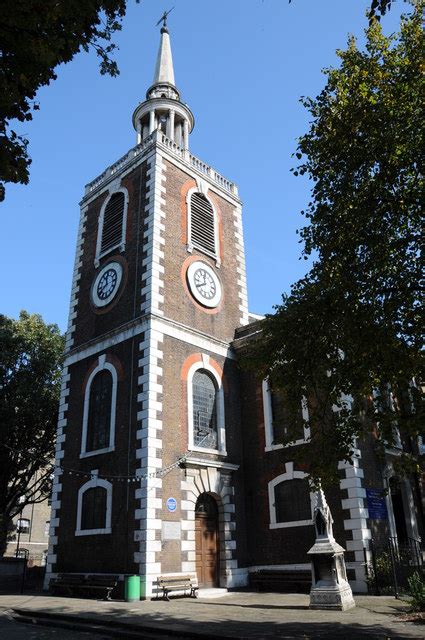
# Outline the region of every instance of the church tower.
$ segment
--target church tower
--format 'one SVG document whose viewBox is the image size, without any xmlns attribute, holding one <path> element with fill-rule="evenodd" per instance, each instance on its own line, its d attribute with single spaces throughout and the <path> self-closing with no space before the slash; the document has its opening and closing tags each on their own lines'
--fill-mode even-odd
<svg viewBox="0 0 425 640">
<path fill-rule="evenodd" d="M 169 33 L 164 19 L 153 83 L 132 116 L 137 138 L 136 146 L 87 185 L 82 199 L 70 306 L 57 441 L 47 579 L 61 572 L 86 574 L 141 575 L 143 597 L 154 595 L 157 578 L 165 574 L 197 574 L 200 586 L 231 587 L 246 584 L 247 567 L 243 493 L 239 377 L 232 341 L 237 328 L 248 323 L 248 317 L 241 206 L 236 186 L 190 152 L 189 143 L 195 120 L 189 107 L 182 102 L 175 81 Z"/>
</svg>

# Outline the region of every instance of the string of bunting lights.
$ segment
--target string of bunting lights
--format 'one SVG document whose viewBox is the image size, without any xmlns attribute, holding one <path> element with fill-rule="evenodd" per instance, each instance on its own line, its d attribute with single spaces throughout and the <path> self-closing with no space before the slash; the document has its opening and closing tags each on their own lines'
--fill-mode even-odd
<svg viewBox="0 0 425 640">
<path fill-rule="evenodd" d="M 161 478 L 177 467 L 181 467 L 187 460 L 189 454 L 186 453 L 181 456 L 173 463 L 165 467 L 149 473 L 133 475 L 105 475 L 69 468 L 57 463 L 48 463 L 45 468 L 46 470 L 50 469 L 52 474 L 57 470 L 71 476 L 91 478 L 91 479 L 98 478 L 114 482 L 120 482 L 133 483 L 150 478 Z M 22 455 L 24 452 L 16 450 L 4 443 L 3 446 L 13 452 L 11 453 Z"/>
<path fill-rule="evenodd" d="M 187 461 L 187 454 L 182 455 L 175 462 L 165 467 L 149 473 L 133 475 L 132 476 L 126 475 L 105 475 L 78 470 L 65 467 L 59 464 L 51 465 L 55 468 L 70 476 L 94 478 L 102 479 L 114 482 L 120 482 L 133 483 L 150 478 L 160 478 L 166 475 L 174 469 L 182 466 Z"/>
</svg>

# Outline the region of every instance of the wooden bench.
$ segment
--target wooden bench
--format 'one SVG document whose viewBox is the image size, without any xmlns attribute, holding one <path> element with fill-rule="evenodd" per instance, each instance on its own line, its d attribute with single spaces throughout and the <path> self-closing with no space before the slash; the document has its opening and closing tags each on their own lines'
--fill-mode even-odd
<svg viewBox="0 0 425 640">
<path fill-rule="evenodd" d="M 59 574 L 58 577 L 51 580 L 49 585 L 52 592 L 58 591 L 63 592 L 69 595 L 103 594 L 105 600 L 111 600 L 110 594 L 116 586 L 118 582 L 118 576 L 90 575 L 86 576 L 81 574 Z"/>
<path fill-rule="evenodd" d="M 169 601 L 168 594 L 174 591 L 184 591 L 184 595 L 188 595 L 186 592 L 190 590 L 189 597 L 197 598 L 197 593 L 198 587 L 196 579 L 189 575 L 177 576 L 160 576 L 157 581 L 158 588 L 162 590 L 162 598 Z M 157 598 L 159 598 L 159 592 Z"/>
<path fill-rule="evenodd" d="M 259 570 L 249 574 L 249 581 L 251 586 L 255 587 L 258 591 L 262 591 L 290 593 L 309 593 L 311 586 L 311 571 L 305 571 L 263 570 Z"/>
</svg>

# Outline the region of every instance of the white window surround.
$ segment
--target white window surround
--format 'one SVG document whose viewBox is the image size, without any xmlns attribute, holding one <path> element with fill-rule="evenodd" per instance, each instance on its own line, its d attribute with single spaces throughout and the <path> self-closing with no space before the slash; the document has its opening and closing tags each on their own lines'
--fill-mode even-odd
<svg viewBox="0 0 425 640">
<path fill-rule="evenodd" d="M 217 267 L 220 267 L 221 261 L 219 239 L 219 220 L 215 205 L 214 204 L 207 194 L 209 188 L 202 182 L 196 187 L 189 189 L 186 195 L 187 223 L 187 249 L 189 253 L 192 253 L 194 248 L 196 248 L 203 253 L 214 258 Z M 212 254 L 204 249 L 204 248 L 192 243 L 191 236 L 191 196 L 195 193 L 200 193 L 207 199 L 212 208 L 214 217 L 214 236 L 215 252 Z"/>
<path fill-rule="evenodd" d="M 262 384 L 263 410 L 265 433 L 265 451 L 271 451 L 286 448 L 284 447 L 295 446 L 306 443 L 310 438 L 310 429 L 304 426 L 304 439 L 300 439 L 284 445 L 283 443 L 274 444 L 273 418 L 272 401 L 272 393 L 268 379 L 263 379 Z M 302 416 L 305 421 L 308 421 L 309 416 L 306 398 L 304 396 L 301 401 L 302 411 Z"/>
<path fill-rule="evenodd" d="M 98 268 L 100 259 L 104 256 L 119 248 L 120 252 L 125 251 L 125 244 L 127 220 L 127 214 L 129 198 L 127 189 L 124 187 L 115 188 L 115 185 L 110 185 L 109 194 L 105 200 L 101 208 L 98 220 L 98 224 L 95 259 L 94 264 Z M 121 241 L 112 247 L 102 253 L 101 252 L 101 247 L 103 230 L 104 216 L 107 205 L 112 196 L 121 191 L 124 195 L 124 204 L 123 219 Z"/>
<path fill-rule="evenodd" d="M 80 487 L 78 492 L 77 513 L 77 521 L 76 525 L 75 536 L 95 535 L 104 534 L 111 534 L 112 498 L 112 484 L 106 480 L 97 478 L 98 470 L 91 470 L 92 477 L 90 480 Z M 97 529 L 81 529 L 83 498 L 84 494 L 88 489 L 99 487 L 101 487 L 105 489 L 107 493 L 106 502 L 106 506 L 105 527 Z"/>
<path fill-rule="evenodd" d="M 209 356 L 202 353 L 202 360 L 195 363 L 190 367 L 187 378 L 187 396 L 188 418 L 188 449 L 191 451 L 227 455 L 226 448 L 225 433 L 224 395 L 222 381 L 216 370 L 209 364 Z M 193 376 L 197 370 L 206 370 L 211 374 L 217 386 L 217 435 L 218 449 L 205 448 L 194 445 L 193 436 Z"/>
<path fill-rule="evenodd" d="M 109 452 L 114 450 L 116 410 L 117 389 L 118 379 L 117 372 L 114 366 L 110 363 L 106 361 L 106 353 L 99 357 L 97 367 L 93 370 L 88 379 L 85 391 L 83 419 L 81 449 L 80 458 L 84 458 Z M 104 448 L 92 451 L 86 451 L 90 399 L 91 385 L 96 374 L 105 369 L 111 372 L 112 378 L 111 413 L 109 435 L 109 446 Z"/>
<path fill-rule="evenodd" d="M 268 483 L 269 510 L 270 516 L 269 529 L 286 528 L 313 525 L 314 497 L 314 493 L 310 492 L 311 510 L 312 518 L 308 520 L 304 520 L 285 522 L 277 522 L 275 503 L 275 487 L 282 482 L 298 479 L 303 479 L 307 477 L 307 474 L 301 471 L 294 471 L 292 462 L 286 462 L 286 472 L 276 477 Z"/>
</svg>

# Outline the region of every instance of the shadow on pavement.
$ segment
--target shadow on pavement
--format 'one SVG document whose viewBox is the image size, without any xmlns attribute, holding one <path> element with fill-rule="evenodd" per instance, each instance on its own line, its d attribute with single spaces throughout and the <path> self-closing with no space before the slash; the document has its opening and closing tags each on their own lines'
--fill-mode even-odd
<svg viewBox="0 0 425 640">
<path fill-rule="evenodd" d="M 184 615 L 184 602 L 175 615 L 164 612 L 145 612 L 141 610 L 133 613 L 118 607 L 108 607 L 108 612 L 85 610 L 82 605 L 77 612 L 69 607 L 55 606 L 49 613 L 53 616 L 61 617 L 78 622 L 84 621 L 88 624 L 102 624 L 111 628 L 137 630 L 142 634 L 144 629 L 157 630 L 158 634 L 190 638 L 195 637 L 214 640 L 225 640 L 237 638 L 264 640 L 270 638 L 303 638 L 307 640 L 342 638 L 349 640 L 360 640 L 374 638 L 380 640 L 394 639 L 423 638 L 425 634 L 409 623 L 400 623 L 393 619 L 384 624 L 362 624 L 351 620 L 342 612 L 340 622 L 289 620 L 276 621 L 268 619 L 263 621 L 257 619 L 237 620 L 217 612 L 219 617 L 211 621 L 211 616 L 203 618 L 200 611 L 197 619 Z M 272 607 L 276 609 L 287 609 L 288 615 L 290 610 L 305 609 L 305 607 Z M 238 605 L 253 609 L 270 609 L 271 607 L 258 605 L 254 606 Z M 222 603 L 214 603 L 215 606 L 236 606 Z M 43 616 L 43 611 L 39 610 L 36 612 Z M 263 613 L 258 612 L 259 617 Z M 44 611 L 48 613 L 47 607 Z"/>
</svg>

